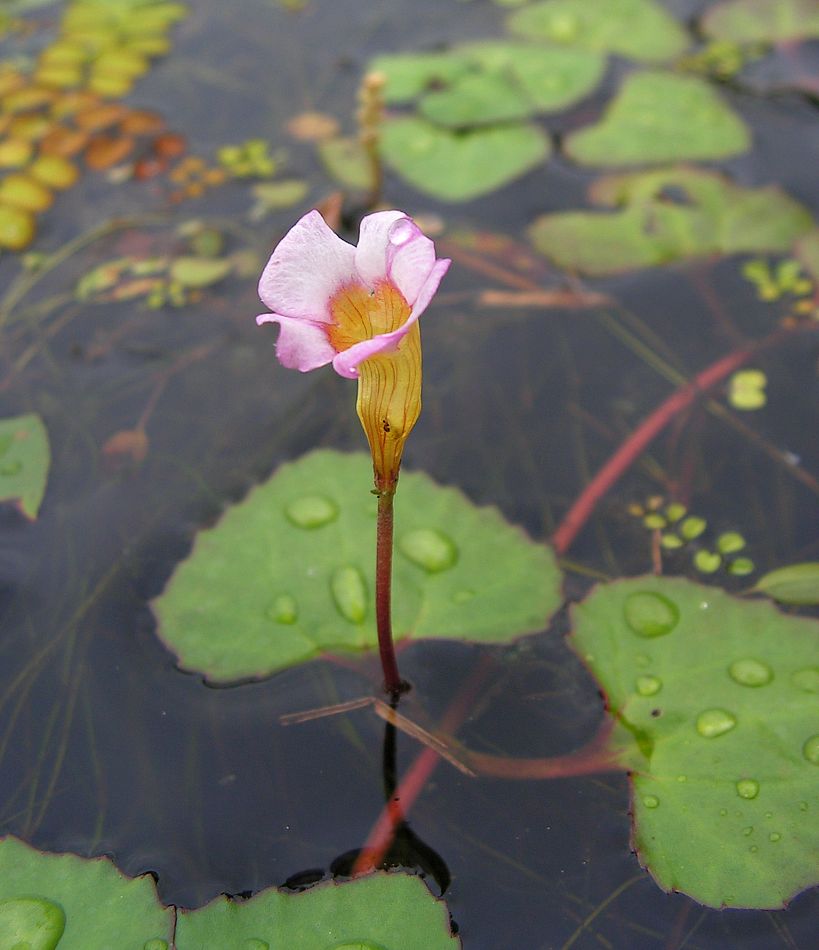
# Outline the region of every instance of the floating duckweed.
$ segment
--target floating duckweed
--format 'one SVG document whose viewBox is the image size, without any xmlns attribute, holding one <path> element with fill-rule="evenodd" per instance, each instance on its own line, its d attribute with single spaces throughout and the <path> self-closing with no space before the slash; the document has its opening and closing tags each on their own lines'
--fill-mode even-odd
<svg viewBox="0 0 819 950">
<path fill-rule="evenodd" d="M 23 250 L 33 239 L 35 232 L 34 217 L 30 212 L 4 204 L 0 204 L 0 247 L 13 251 Z"/>
<path fill-rule="evenodd" d="M 749 657 L 736 660 L 730 666 L 728 671 L 731 678 L 740 685 L 751 687 L 758 687 L 770 683 L 773 678 L 773 672 L 769 666 L 761 661 Z"/>
<path fill-rule="evenodd" d="M 728 399 L 733 408 L 744 411 L 751 411 L 759 409 L 765 406 L 767 399 L 765 388 L 767 384 L 767 379 L 763 371 L 752 369 L 735 372 L 729 382 Z"/>
<path fill-rule="evenodd" d="M 696 551 L 693 561 L 695 568 L 702 573 L 709 574 L 715 573 L 719 568 L 722 562 L 722 558 L 718 553 L 705 550 Z"/>
<path fill-rule="evenodd" d="M 819 667 L 807 668 L 794 672 L 791 677 L 791 682 L 794 687 L 804 692 L 819 693 Z"/>
<path fill-rule="evenodd" d="M 23 139 L 7 139 L 0 142 L 0 168 L 18 168 L 24 166 L 29 160 L 33 151 L 33 146 L 30 142 Z"/>
<path fill-rule="evenodd" d="M 755 564 L 749 557 L 737 558 L 729 563 L 727 569 L 729 573 L 735 576 L 746 576 L 752 573 L 755 569 Z"/>
<path fill-rule="evenodd" d="M 0 202 L 20 209 L 37 213 L 45 210 L 50 207 L 53 202 L 53 195 L 50 190 L 39 182 L 22 173 L 14 173 L 7 175 L 0 184 Z"/>
<path fill-rule="evenodd" d="M 735 553 L 741 550 L 746 546 L 746 542 L 743 536 L 737 532 L 725 532 L 720 534 L 716 541 L 717 550 L 722 554 L 728 554 Z"/>
<path fill-rule="evenodd" d="M 819 765 L 819 733 L 807 739 L 803 746 L 802 750 L 804 758 L 813 764 Z"/>
<path fill-rule="evenodd" d="M 438 573 L 451 567 L 456 563 L 458 554 L 455 544 L 449 537 L 436 529 L 416 529 L 402 536 L 398 543 L 398 547 L 402 554 L 415 564 L 430 573 Z"/>
<path fill-rule="evenodd" d="M 661 690 L 662 686 L 662 682 L 658 677 L 649 675 L 640 675 L 636 681 L 636 690 L 639 695 L 646 697 L 653 696 Z"/>
<path fill-rule="evenodd" d="M 278 623 L 292 625 L 298 620 L 298 605 L 296 600 L 292 595 L 286 594 L 280 594 L 274 601 L 268 611 L 269 616 Z"/>
<path fill-rule="evenodd" d="M 334 601 L 341 615 L 351 623 L 362 624 L 367 615 L 368 599 L 366 582 L 363 574 L 356 566 L 344 566 L 337 569 L 331 580 L 331 590 Z"/>
<path fill-rule="evenodd" d="M 649 513 L 643 519 L 643 523 L 645 527 L 653 530 L 665 528 L 667 524 L 666 520 L 661 514 L 655 513 Z"/>
<path fill-rule="evenodd" d="M 65 930 L 65 914 L 59 905 L 43 898 L 27 897 L 0 900 L 0 946 L 16 950 L 55 950 Z"/>
<path fill-rule="evenodd" d="M 68 188 L 75 184 L 79 176 L 77 168 L 63 157 L 56 155 L 40 155 L 29 167 L 27 171 L 35 179 L 45 186 L 59 190 Z"/>
<path fill-rule="evenodd" d="M 666 506 L 665 511 L 666 516 L 671 523 L 676 522 L 686 515 L 687 511 L 686 507 L 682 504 L 678 502 L 673 502 Z"/>
<path fill-rule="evenodd" d="M 36 73 L 36 79 L 42 85 L 58 89 L 71 89 L 81 85 L 83 80 L 83 71 L 80 67 L 68 66 L 40 66 Z"/>
<path fill-rule="evenodd" d="M 684 543 L 683 540 L 674 534 L 667 533 L 662 535 L 660 540 L 663 548 L 671 550 L 678 549 L 682 547 Z"/>
<path fill-rule="evenodd" d="M 98 74 L 108 74 L 126 77 L 133 80 L 144 74 L 149 68 L 149 63 L 147 59 L 138 53 L 122 47 L 118 47 L 107 50 L 96 59 L 94 65 L 94 71 Z"/>
<path fill-rule="evenodd" d="M 669 634 L 676 626 L 679 620 L 679 609 L 672 601 L 660 594 L 646 591 L 631 593 L 626 599 L 624 605 L 624 618 L 628 626 L 637 634 L 642 637 L 653 638 Z"/>
<path fill-rule="evenodd" d="M 707 524 L 706 520 L 697 516 L 687 516 L 681 523 L 679 527 L 680 533 L 684 539 L 689 541 L 697 538 L 706 530 Z"/>
<path fill-rule="evenodd" d="M 55 97 L 54 91 L 40 86 L 27 85 L 4 96 L 3 101 L 3 112 L 12 114 L 33 111 L 51 103 Z"/>
<path fill-rule="evenodd" d="M 335 502 L 325 496 L 319 495 L 307 495 L 295 499 L 287 504 L 285 511 L 287 517 L 295 526 L 307 529 L 315 529 L 330 523 L 337 518 L 339 510 Z"/>
<path fill-rule="evenodd" d="M 657 808 L 659 806 L 660 802 L 658 797 L 654 795 L 645 795 L 642 800 L 643 804 L 646 808 L 653 809 Z"/>
<path fill-rule="evenodd" d="M 133 83 L 130 78 L 120 74 L 104 73 L 96 72 L 89 77 L 88 84 L 88 88 L 102 96 L 109 98 L 119 98 L 126 95 L 131 90 Z"/>
<path fill-rule="evenodd" d="M 744 779 L 737 781 L 736 786 L 737 794 L 742 798 L 748 800 L 755 799 L 759 793 L 759 783 L 752 779 Z"/>
<path fill-rule="evenodd" d="M 723 735 L 735 728 L 737 724 L 736 717 L 726 710 L 719 708 L 713 708 L 702 712 L 696 719 L 696 730 L 703 738 L 714 738 Z"/>
</svg>

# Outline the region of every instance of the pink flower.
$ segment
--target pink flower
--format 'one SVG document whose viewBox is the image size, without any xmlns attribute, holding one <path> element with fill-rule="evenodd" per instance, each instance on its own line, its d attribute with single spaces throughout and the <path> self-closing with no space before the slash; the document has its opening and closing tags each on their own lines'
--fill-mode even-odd
<svg viewBox="0 0 819 950">
<path fill-rule="evenodd" d="M 327 225 L 315 209 L 300 219 L 278 244 L 264 270 L 259 283 L 259 296 L 272 312 L 257 317 L 257 324 L 278 323 L 281 328 L 275 350 L 282 365 L 305 372 L 332 362 L 335 371 L 347 378 L 357 378 L 361 362 L 396 351 L 430 302 L 451 262 L 445 259 L 436 260 L 434 245 L 406 214 L 396 210 L 370 214 L 362 220 L 357 248 L 340 239 Z"/>
</svg>

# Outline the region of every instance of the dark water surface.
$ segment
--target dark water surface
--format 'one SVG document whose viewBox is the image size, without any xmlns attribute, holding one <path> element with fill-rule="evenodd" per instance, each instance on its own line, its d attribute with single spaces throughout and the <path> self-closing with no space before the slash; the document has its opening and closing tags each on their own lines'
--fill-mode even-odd
<svg viewBox="0 0 819 950">
<path fill-rule="evenodd" d="M 281 883 L 311 868 L 327 873 L 336 857 L 362 845 L 382 806 L 382 724 L 370 711 L 284 728 L 280 715 L 371 693 L 379 676 L 372 658 L 346 668 L 317 662 L 258 683 L 216 690 L 179 671 L 154 634 L 148 601 L 157 595 L 201 528 L 281 463 L 317 446 L 362 449 L 352 386 L 328 370 L 302 377 L 275 364 L 270 334 L 255 329 L 255 280 L 231 278 L 194 306 L 177 310 L 68 304 L 42 325 L 4 345 L 7 363 L 36 343 L 36 356 L 3 392 L 1 417 L 36 410 L 47 420 L 54 458 L 41 518 L 30 524 L 8 506 L 0 507 L 0 718 L 0 828 L 46 849 L 110 855 L 127 874 L 154 871 L 163 900 L 187 907 Z M 478 306 L 478 292 L 496 284 L 455 264 L 424 323 L 425 407 L 404 459 L 545 538 L 584 484 L 626 434 L 672 390 L 612 329 L 649 327 L 672 365 L 690 376 L 737 345 L 737 336 L 762 337 L 773 324 L 773 314 L 727 260 L 658 270 L 597 284 L 619 302 L 610 310 L 501 310 Z M 628 783 L 622 775 L 537 782 L 469 779 L 441 764 L 409 817 L 412 830 L 445 861 L 453 880 L 445 896 L 467 949 L 814 947 L 819 896 L 814 889 L 778 913 L 707 911 L 681 895 L 663 895 L 629 851 Z M 486 2 L 314 3 L 297 15 L 261 0 L 234 5 L 207 0 L 176 29 L 173 52 L 139 83 L 130 102 L 162 111 L 196 155 L 255 136 L 290 150 L 290 171 L 314 181 L 313 201 L 332 190 L 309 147 L 286 139 L 282 123 L 305 108 L 333 112 L 351 127 L 354 92 L 369 55 L 499 35 L 502 11 Z M 683 427 L 652 447 L 651 464 L 634 466 L 571 549 L 566 595 L 580 598 L 596 575 L 634 575 L 651 569 L 648 535 L 624 509 L 676 482 L 714 528 L 742 530 L 759 569 L 819 557 L 817 497 L 748 436 L 696 408 Z M 592 736 L 602 709 L 595 685 L 561 640 L 568 623 L 561 614 L 552 630 L 508 650 L 493 649 L 490 679 L 459 735 L 470 747 L 528 757 L 568 752 Z M 725 93 L 756 130 L 754 151 L 724 165 L 742 185 L 776 182 L 817 211 L 817 104 L 795 93 L 766 98 L 736 89 Z M 437 212 L 448 226 L 518 235 L 542 211 L 581 206 L 590 175 L 559 159 L 494 195 L 467 205 L 439 206 L 390 175 L 386 201 L 413 214 Z M 794 453 L 807 471 L 818 471 L 816 344 L 804 335 L 756 359 L 776 397 L 747 423 L 781 453 Z M 105 220 L 162 208 L 157 186 L 86 177 L 43 219 L 37 246 L 47 250 Z M 486 649 L 426 641 L 402 652 L 402 671 L 416 687 L 403 711 L 435 723 Z M 134 426 L 164 371 L 182 353 L 201 344 L 206 355 L 169 379 L 148 425 L 150 452 L 140 467 L 112 470 L 101 450 L 111 434 Z M 42 284 L 38 296 L 65 291 L 90 267 L 127 247 L 118 236 L 79 254 Z M 244 215 L 247 193 L 231 185 L 174 212 L 175 218 Z M 253 226 L 250 239 L 263 256 L 297 216 L 283 212 Z M 398 771 L 403 773 L 420 747 L 399 736 Z M 18 265 L 9 254 L 0 263 L 3 284 L 16 277 Z M 580 124 L 580 113 L 555 119 L 555 130 Z M 667 569 L 697 576 L 684 558 Z M 110 339 L 101 357 L 91 359 L 88 349 Z M 584 104 L 583 123 L 603 98 Z M 674 4 L 686 16 L 704 5 Z M 543 280 L 561 285 L 544 263 Z"/>
</svg>

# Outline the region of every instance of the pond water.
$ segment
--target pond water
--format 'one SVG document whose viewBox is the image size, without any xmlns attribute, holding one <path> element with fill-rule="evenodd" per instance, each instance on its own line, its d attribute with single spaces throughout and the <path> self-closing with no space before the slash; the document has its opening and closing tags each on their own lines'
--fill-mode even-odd
<svg viewBox="0 0 819 950">
<path fill-rule="evenodd" d="M 302 10 L 256 0 L 236 5 L 206 0 L 173 29 L 172 51 L 141 78 L 124 102 L 160 113 L 191 154 L 214 164 L 219 147 L 258 138 L 287 153 L 282 177 L 303 179 L 311 189 L 301 204 L 249 221 L 250 186 L 240 178 L 175 203 L 167 173 L 139 182 L 89 172 L 40 217 L 31 251 L 49 254 L 113 221 L 109 232 L 84 244 L 3 309 L 2 417 L 37 411 L 47 424 L 53 455 L 45 501 L 35 522 L 8 505 L 0 506 L 0 828 L 47 850 L 109 855 L 126 874 L 154 873 L 163 901 L 194 908 L 215 897 L 330 876 L 335 859 L 363 845 L 384 803 L 383 723 L 368 709 L 297 725 L 281 726 L 280 716 L 377 692 L 380 675 L 375 658 L 313 662 L 262 681 L 215 689 L 179 669 L 158 638 L 150 606 L 202 528 L 281 464 L 318 446 L 362 450 L 352 385 L 328 370 L 302 376 L 275 363 L 271 333 L 257 329 L 254 260 L 179 307 L 74 297 L 76 281 L 110 258 L 180 253 L 182 222 L 199 220 L 224 234 L 225 253 L 252 252 L 259 264 L 297 216 L 335 190 L 311 143 L 293 139 L 286 122 L 306 110 L 330 113 L 352 133 L 356 90 L 368 59 L 384 52 L 437 49 L 502 34 L 506 9 L 483 0 L 308 3 Z M 494 305 L 485 291 L 521 292 L 527 281 L 552 290 L 578 286 L 526 245 L 525 229 L 542 213 L 587 206 L 586 189 L 597 175 L 559 155 L 505 187 L 463 204 L 436 201 L 387 170 L 385 203 L 442 225 L 438 250 L 455 261 L 424 323 L 424 410 L 403 460 L 546 540 L 594 471 L 675 386 L 667 368 L 689 378 L 745 341 L 767 336 L 786 306 L 761 300 L 735 257 L 707 258 L 583 282 L 608 299 L 594 307 Z M 533 782 L 470 778 L 439 764 L 408 817 L 415 839 L 405 863 L 422 867 L 434 892 L 451 876 L 445 897 L 465 948 L 806 947 L 814 945 L 819 898 L 813 889 L 776 912 L 707 910 L 681 894 L 664 894 L 631 854 L 628 781 L 621 773 Z M 768 405 L 754 413 L 709 412 L 703 399 L 681 416 L 606 496 L 567 553 L 565 595 L 579 601 L 595 581 L 652 571 L 651 535 L 627 507 L 655 495 L 682 500 L 716 532 L 740 530 L 757 570 L 818 558 L 816 481 L 817 336 L 796 332 L 752 360 L 768 377 Z M 548 631 L 504 648 L 430 640 L 401 650 L 401 672 L 414 686 L 401 711 L 434 725 L 480 664 L 483 680 L 457 735 L 470 748 L 529 757 L 567 753 L 592 737 L 603 711 L 597 685 L 562 639 L 570 623 L 564 610 Z M 816 99 L 796 91 L 765 92 L 765 73 L 757 64 L 760 87 L 730 82 L 722 94 L 753 128 L 753 149 L 716 165 L 744 187 L 777 184 L 815 214 L 819 201 L 815 172 L 819 145 Z M 2 57 L 34 56 L 53 38 L 60 5 L 27 13 L 34 27 L 3 39 Z M 616 59 L 600 91 L 545 123 L 558 136 L 593 120 L 627 67 Z M 670 553 L 664 570 L 740 591 L 748 579 L 696 571 L 689 552 Z M 111 436 L 143 427 L 149 443 L 141 461 L 111 445 Z M 13 296 L 22 284 L 20 255 L 0 258 L 1 283 Z M 400 734 L 394 754 L 399 776 L 422 747 Z M 496 253 L 490 240 L 456 243 L 458 234 L 506 235 L 518 243 Z M 819 50 L 806 43 L 800 52 L 800 71 L 819 73 Z M 680 1 L 665 5 L 685 22 L 710 4 Z M 348 224 L 363 210 L 351 199 Z"/>
</svg>

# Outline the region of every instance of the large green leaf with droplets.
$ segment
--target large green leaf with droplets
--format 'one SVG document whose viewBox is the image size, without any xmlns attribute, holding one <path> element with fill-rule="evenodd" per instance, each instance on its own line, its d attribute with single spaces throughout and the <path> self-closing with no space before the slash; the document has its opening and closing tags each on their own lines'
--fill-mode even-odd
<svg viewBox="0 0 819 950">
<path fill-rule="evenodd" d="M 16 417 L 0 420 L 0 501 L 16 500 L 24 514 L 32 520 L 36 517 L 45 492 L 50 460 L 50 451 L 47 432 L 41 418 L 35 414 L 27 414 Z"/>
<path fill-rule="evenodd" d="M 598 124 L 579 129 L 566 138 L 565 149 L 569 156 L 581 164 L 595 166 L 667 163 L 674 161 L 723 159 L 746 151 L 751 145 L 751 135 L 743 120 L 729 108 L 710 84 L 700 78 L 657 71 L 644 71 L 630 74 Z"/>
<path fill-rule="evenodd" d="M 373 650 L 377 643 L 373 607 L 376 501 L 372 494 L 372 464 L 368 455 L 318 451 L 286 465 L 227 512 L 215 527 L 199 532 L 191 555 L 177 568 L 160 597 L 153 602 L 160 637 L 178 657 L 182 669 L 200 672 L 216 683 L 264 676 L 326 653 Z M 445 638 L 497 643 L 543 629 L 560 602 L 560 574 L 551 551 L 506 522 L 494 508 L 476 508 L 457 489 L 441 487 L 421 473 L 404 472 L 395 499 L 395 555 L 393 569 L 393 626 L 396 639 Z"/>
<path fill-rule="evenodd" d="M 528 39 L 542 39 L 554 43 L 596 51 L 609 52 L 640 61 L 659 62 L 671 59 L 683 52 L 690 43 L 690 38 L 684 28 L 654 0 L 547 0 L 526 7 L 512 15 L 508 22 L 511 31 Z"/>
<path fill-rule="evenodd" d="M 782 906 L 795 894 L 819 881 L 819 622 L 785 615 L 767 601 L 746 601 L 689 581 L 651 576 L 600 585 L 573 612 L 573 632 L 568 640 L 604 688 L 609 709 L 621 725 L 618 732 L 623 758 L 633 770 L 633 843 L 642 861 L 665 890 L 679 890 L 710 906 L 773 908 Z"/>
<path fill-rule="evenodd" d="M 173 930 L 172 913 L 159 903 L 152 877 L 127 878 L 106 858 L 87 859 L 70 854 L 44 854 L 10 836 L 0 841 L 0 947 L 10 950 L 18 946 L 22 950 L 89 950 L 136 948 L 151 950 L 168 950 Z"/>
<path fill-rule="evenodd" d="M 530 228 L 530 236 L 535 247 L 563 268 L 593 275 L 601 275 L 715 253 L 788 252 L 796 239 L 810 231 L 814 223 L 811 214 L 777 187 L 743 188 L 717 172 L 683 166 L 600 177 L 591 188 L 590 199 L 596 204 L 617 210 L 556 212 L 538 217 Z"/>
<path fill-rule="evenodd" d="M 703 33 L 715 39 L 735 43 L 778 43 L 819 37 L 819 4 L 814 0 L 729 0 L 729 2 L 720 3 L 708 10 L 701 22 Z"/>
<path fill-rule="evenodd" d="M 304 950 L 456 950 L 461 942 L 451 935 L 447 905 L 433 897 L 419 877 L 403 874 L 377 873 L 341 884 L 329 883 L 295 894 L 269 889 L 242 903 L 219 898 L 200 910 L 180 913 L 176 933 L 177 950 L 210 950 L 234 948 L 245 950 L 283 949 Z"/>
</svg>

